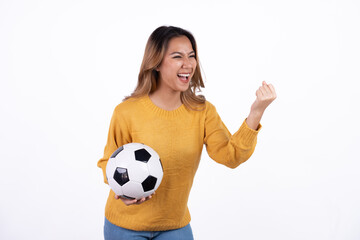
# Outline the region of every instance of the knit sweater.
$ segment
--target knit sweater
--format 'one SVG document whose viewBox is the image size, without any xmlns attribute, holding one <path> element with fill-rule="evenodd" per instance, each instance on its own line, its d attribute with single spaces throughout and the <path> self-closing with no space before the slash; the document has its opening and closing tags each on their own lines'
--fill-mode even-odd
<svg viewBox="0 0 360 240">
<path fill-rule="evenodd" d="M 149 200 L 141 204 L 127 206 L 120 200 L 114 199 L 114 192 L 110 190 L 105 209 L 105 216 L 111 223 L 128 229 L 140 231 L 159 231 L 175 229 L 186 226 L 190 221 L 190 215 L 187 205 L 189 195 L 202 153 L 203 145 L 205 144 L 208 155 L 218 163 L 234 168 L 247 160 L 252 154 L 255 148 L 258 132 L 261 126 L 256 130 L 249 128 L 244 120 L 238 131 L 232 135 L 223 123 L 213 105 L 206 100 L 205 108 L 199 111 L 190 110 L 183 105 L 172 111 L 163 110 L 155 105 L 148 96 L 138 98 L 131 98 L 121 103 L 115 108 L 111 121 L 103 158 L 98 161 L 98 167 L 102 168 L 105 184 L 107 182 L 105 169 L 108 159 L 117 148 L 127 143 L 135 142 L 142 143 L 151 147 L 159 154 L 162 162 L 164 173 L 162 181 L 154 196 Z"/>
</svg>

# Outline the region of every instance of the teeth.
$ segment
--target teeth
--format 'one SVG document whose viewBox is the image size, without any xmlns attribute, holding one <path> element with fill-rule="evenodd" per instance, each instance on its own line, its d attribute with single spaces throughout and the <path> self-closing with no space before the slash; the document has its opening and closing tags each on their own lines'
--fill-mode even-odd
<svg viewBox="0 0 360 240">
<path fill-rule="evenodd" d="M 178 76 L 183 77 L 189 77 L 191 75 L 189 74 L 178 74 Z"/>
</svg>

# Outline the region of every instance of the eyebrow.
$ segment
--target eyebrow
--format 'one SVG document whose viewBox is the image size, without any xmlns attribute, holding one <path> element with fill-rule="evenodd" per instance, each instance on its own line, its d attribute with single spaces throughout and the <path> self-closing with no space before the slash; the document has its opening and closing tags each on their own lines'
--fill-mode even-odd
<svg viewBox="0 0 360 240">
<path fill-rule="evenodd" d="M 178 54 L 183 55 L 183 53 L 179 52 L 172 52 L 170 55 Z M 193 54 L 195 54 L 195 51 L 192 51 L 188 53 L 188 55 Z"/>
</svg>

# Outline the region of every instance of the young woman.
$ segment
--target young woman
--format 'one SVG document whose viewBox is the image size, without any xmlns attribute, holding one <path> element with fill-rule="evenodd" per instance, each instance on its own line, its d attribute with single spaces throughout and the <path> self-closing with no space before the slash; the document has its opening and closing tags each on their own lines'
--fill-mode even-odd
<svg viewBox="0 0 360 240">
<path fill-rule="evenodd" d="M 111 121 L 106 145 L 103 158 L 99 160 L 98 165 L 103 170 L 104 180 L 107 184 L 105 169 L 108 159 L 117 148 L 127 143 L 134 142 L 142 143 L 151 147 L 161 156 L 164 172 L 162 183 L 155 194 L 140 200 L 130 200 L 116 195 L 110 191 L 105 210 L 105 222 L 104 231 L 105 239 L 168 239 L 193 239 L 190 223 L 190 215 L 187 205 L 188 198 L 195 174 L 198 167 L 204 143 L 208 154 L 214 160 L 229 167 L 234 168 L 249 159 L 255 148 L 258 133 L 261 127 L 260 121 L 265 110 L 276 97 L 275 91 L 272 85 L 264 82 L 256 92 L 256 99 L 252 106 L 249 114 L 235 134 L 231 134 L 221 120 L 214 106 L 202 96 L 195 93 L 204 85 L 200 71 L 196 43 L 192 34 L 184 29 L 170 26 L 163 26 L 156 29 L 148 39 L 135 91 L 115 108 Z"/>
</svg>

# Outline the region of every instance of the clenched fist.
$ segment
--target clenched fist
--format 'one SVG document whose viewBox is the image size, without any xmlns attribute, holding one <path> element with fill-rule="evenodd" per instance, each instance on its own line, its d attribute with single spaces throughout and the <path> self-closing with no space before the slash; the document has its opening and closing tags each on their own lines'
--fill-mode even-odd
<svg viewBox="0 0 360 240">
<path fill-rule="evenodd" d="M 256 99 L 252 105 L 251 108 L 250 113 L 246 121 L 247 125 L 251 128 L 255 130 L 257 130 L 261 119 L 263 114 L 265 110 L 276 98 L 276 93 L 274 88 L 272 84 L 267 84 L 264 80 L 261 87 L 256 91 Z"/>
<path fill-rule="evenodd" d="M 270 103 L 274 101 L 276 97 L 276 93 L 274 88 L 272 84 L 268 84 L 264 81 L 263 80 L 262 85 L 256 92 L 256 99 L 254 103 L 253 103 L 251 107 L 251 111 L 253 111 L 264 112 L 266 108 L 270 105 Z"/>
</svg>

